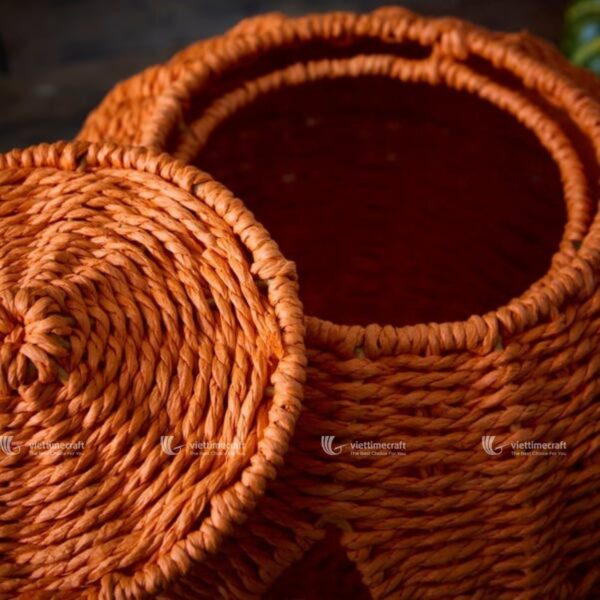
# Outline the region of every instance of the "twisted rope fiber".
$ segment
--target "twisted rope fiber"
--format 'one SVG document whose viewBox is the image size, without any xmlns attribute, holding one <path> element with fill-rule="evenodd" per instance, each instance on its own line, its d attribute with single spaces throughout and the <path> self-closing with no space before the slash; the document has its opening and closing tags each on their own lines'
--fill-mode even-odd
<svg viewBox="0 0 600 600">
<path fill-rule="evenodd" d="M 236 198 L 205 174 L 167 156 L 139 150 L 78 142 L 38 146 L 0 156 L 0 430 L 22 449 L 13 455 L 1 455 L 0 522 L 0 595 L 27 599 L 43 592 L 59 598 L 137 598 L 156 594 L 192 563 L 216 551 L 235 523 L 243 520 L 280 464 L 299 411 L 304 367 L 302 311 L 297 298 L 294 265 L 284 260 L 276 246 Z M 178 443 L 206 442 L 239 445 L 240 451 L 213 455 L 182 450 L 174 457 L 161 452 L 160 435 L 172 435 Z M 83 452 L 73 456 L 37 455 L 24 445 L 49 441 L 84 442 Z"/>
<path fill-rule="evenodd" d="M 312 79 L 379 75 L 463 89 L 505 110 L 534 132 L 560 169 L 567 214 L 562 239 L 548 272 L 519 297 L 497 310 L 464 321 L 406 326 L 342 326 L 309 316 L 307 336 L 309 364 L 304 410 L 284 468 L 244 527 L 238 527 L 219 555 L 195 566 L 172 590 L 172 597 L 257 597 L 331 525 L 343 530 L 341 543 L 374 598 L 593 598 L 598 595 L 600 488 L 598 440 L 599 225 L 595 192 L 598 173 L 598 127 L 597 82 L 567 64 L 548 46 L 527 35 L 495 35 L 455 20 L 423 19 L 405 11 L 386 10 L 367 15 L 332 14 L 293 19 L 275 16 L 252 20 L 220 39 L 193 46 L 170 62 L 124 84 L 90 116 L 81 136 L 119 133 L 115 123 L 130 119 L 143 124 L 134 134 L 139 141 L 203 164 L 212 132 L 259 97 L 289 86 L 299 87 Z M 354 41 L 363 37 L 379 38 L 389 44 L 412 40 L 434 50 L 418 61 L 376 51 L 380 56 L 315 57 L 303 61 L 303 47 L 315 39 Z M 532 439 L 567 442 L 567 457 L 519 457 L 505 453 L 493 461 L 480 450 L 481 436 L 488 434 L 504 442 Z M 407 441 L 407 456 L 324 456 L 319 437 L 334 434 L 340 445 L 354 440 Z M 288 64 L 258 73 L 243 61 L 290 46 L 297 48 L 297 58 Z M 227 87 L 228 74 L 241 66 L 250 72 L 245 82 L 237 71 Z M 469 59 L 475 57 L 486 62 L 482 72 Z M 214 581 L 203 593 L 200 583 Z M 219 81 L 219 96 L 210 94 Z"/>
</svg>

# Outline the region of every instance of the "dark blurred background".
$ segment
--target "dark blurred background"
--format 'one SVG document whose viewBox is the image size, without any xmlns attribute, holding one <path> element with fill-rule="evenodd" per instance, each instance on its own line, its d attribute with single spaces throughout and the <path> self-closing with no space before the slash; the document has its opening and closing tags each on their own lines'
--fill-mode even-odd
<svg viewBox="0 0 600 600">
<path fill-rule="evenodd" d="M 292 15 L 315 11 L 339 10 L 368 11 L 380 6 L 394 4 L 375 0 L 291 0 L 278 2 L 270 0 L 133 0 L 0 0 L 0 151 L 40 142 L 73 137 L 87 114 L 116 82 L 151 64 L 165 60 L 176 51 L 197 39 L 221 33 L 244 17 L 271 11 L 280 11 Z M 527 30 L 556 42 L 559 36 L 566 0 L 407 0 L 401 4 L 422 14 L 458 16 L 497 30 Z"/>
</svg>

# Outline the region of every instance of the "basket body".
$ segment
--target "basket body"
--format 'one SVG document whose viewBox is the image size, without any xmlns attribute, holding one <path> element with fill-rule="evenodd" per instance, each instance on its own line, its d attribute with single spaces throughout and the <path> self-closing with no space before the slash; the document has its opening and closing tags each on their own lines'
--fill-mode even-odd
<svg viewBox="0 0 600 600">
<path fill-rule="evenodd" d="M 526 35 L 496 35 L 453 19 L 423 19 L 398 8 L 360 16 L 345 13 L 290 19 L 277 15 L 254 19 L 218 39 L 198 44 L 117 88 L 87 121 L 82 138 L 107 137 L 160 149 L 205 168 L 242 198 L 299 267 L 307 327 L 308 369 L 303 411 L 283 469 L 254 512 L 222 551 L 191 569 L 168 597 L 254 597 L 297 592 L 302 597 L 334 597 L 341 584 L 361 575 L 356 598 L 595 598 L 599 592 L 600 515 L 599 396 L 600 344 L 600 226 L 597 216 L 600 107 L 595 98 L 599 86 L 591 76 L 572 68 L 549 46 Z M 446 158 L 447 172 L 426 161 L 434 142 Z M 390 123 L 388 138 L 368 139 L 378 120 Z M 317 561 L 299 558 L 313 545 L 320 543 L 326 557 Z M 545 454 L 529 452 L 529 442 L 556 444 Z M 431 178 L 443 180 L 429 214 L 422 208 L 435 193 Z M 334 98 L 317 116 L 303 109 Z M 392 180 L 400 164 L 409 164 L 404 181 Z M 467 203 L 472 185 L 489 189 Z M 355 567 L 328 557 L 332 547 Z M 392 189 L 409 212 L 398 214 Z M 319 564 L 324 576 L 307 589 Z M 372 321 L 409 324 L 400 327 L 367 324 Z M 461 186 L 460 165 L 472 174 Z M 372 445 L 402 444 L 376 452 Z M 371 192 L 361 176 L 370 170 Z M 382 150 L 376 166 L 367 159 Z M 356 82 L 367 82 L 358 98 Z M 119 131 L 125 120 L 136 125 Z"/>
</svg>

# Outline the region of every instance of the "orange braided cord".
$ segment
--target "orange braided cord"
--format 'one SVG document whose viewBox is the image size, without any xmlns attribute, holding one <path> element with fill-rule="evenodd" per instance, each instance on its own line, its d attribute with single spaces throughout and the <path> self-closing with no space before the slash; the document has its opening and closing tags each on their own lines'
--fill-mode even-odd
<svg viewBox="0 0 600 600">
<path fill-rule="evenodd" d="M 242 134 L 252 130 L 251 105 L 286 89 L 300 89 L 321 81 L 384 77 L 437 90 L 457 89 L 498 107 L 526 127 L 550 155 L 559 172 L 567 217 L 547 274 L 531 279 L 526 291 L 497 309 L 459 321 L 402 326 L 343 326 L 314 317 L 307 318 L 309 367 L 304 411 L 284 467 L 266 498 L 213 561 L 193 567 L 171 593 L 192 598 L 213 567 L 218 582 L 209 588 L 215 597 L 259 597 L 302 551 L 332 527 L 342 530 L 341 543 L 373 598 L 593 598 L 598 595 L 600 538 L 600 495 L 598 378 L 600 227 L 597 210 L 600 108 L 596 100 L 597 82 L 570 66 L 550 47 L 527 35 L 497 35 L 455 20 L 425 19 L 394 8 L 362 16 L 343 13 L 288 19 L 279 15 L 255 19 L 217 40 L 193 46 L 147 76 L 142 107 L 135 78 L 111 95 L 88 121 L 81 135 L 120 135 L 115 122 L 131 119 L 137 127 L 124 133 L 128 140 L 166 150 L 218 173 L 258 213 L 284 247 L 296 236 L 296 251 L 285 254 L 309 266 L 302 280 L 306 305 L 318 306 L 321 297 L 342 298 L 370 286 L 358 273 L 356 286 L 338 287 L 326 269 L 320 280 L 313 273 L 326 258 L 320 245 L 313 256 L 309 236 L 297 227 L 306 203 L 299 192 L 297 207 L 290 187 L 267 187 L 271 174 L 241 169 L 239 158 L 254 160 L 257 147 L 266 154 L 264 165 L 277 156 L 276 145 L 244 146 Z M 507 452 L 491 458 L 481 449 L 482 436 L 492 436 L 501 444 L 530 440 L 565 442 L 566 456 L 521 456 Z M 406 455 L 353 455 L 347 451 L 353 441 L 391 442 L 402 439 L 408 447 Z M 360 209 L 345 200 L 352 192 L 351 176 L 343 195 L 310 190 L 334 207 L 338 222 L 345 223 L 344 212 Z M 349 322 L 347 316 L 386 307 L 385 298 L 365 293 L 364 305 L 349 311 L 340 303 L 333 312 L 336 322 Z M 324 235 L 373 240 L 343 225 L 328 230 L 315 219 L 309 225 Z M 345 448 L 340 455 L 327 456 L 321 447 L 322 437 L 332 436 Z M 531 192 L 532 224 L 548 209 L 543 199 Z M 330 598 L 336 593 L 335 576 L 317 592 Z M 209 147 L 221 128 L 221 154 Z M 458 247 L 449 262 L 469 261 Z M 406 260 L 406 255 L 393 253 L 389 263 Z M 442 296 L 435 307 L 446 306 L 454 299 Z M 241 144 L 240 157 L 227 154 Z M 287 542 L 286 551 L 278 553 L 282 538 Z M 285 573 L 276 588 L 285 589 Z"/>
<path fill-rule="evenodd" d="M 163 155 L 111 146 L 59 143 L 0 155 L 0 430 L 11 452 L 2 454 L 0 594 L 27 599 L 42 591 L 57 597 L 139 598 L 157 593 L 192 563 L 216 552 L 234 524 L 243 520 L 280 464 L 299 411 L 304 362 L 302 312 L 296 295 L 295 270 L 239 201 L 207 175 Z M 71 453 L 39 451 L 44 443 L 70 444 Z"/>
</svg>

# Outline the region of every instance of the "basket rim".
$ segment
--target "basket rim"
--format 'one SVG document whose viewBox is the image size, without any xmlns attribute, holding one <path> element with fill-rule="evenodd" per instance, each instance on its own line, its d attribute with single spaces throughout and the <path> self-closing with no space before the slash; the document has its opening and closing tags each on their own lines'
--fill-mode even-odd
<svg viewBox="0 0 600 600">
<path fill-rule="evenodd" d="M 191 547 L 196 556 L 215 552 L 234 525 L 244 519 L 264 492 L 267 480 L 273 477 L 273 470 L 279 467 L 288 448 L 301 407 L 306 364 L 304 341 L 305 326 L 301 303 L 298 298 L 295 265 L 284 257 L 265 229 L 243 205 L 227 189 L 201 170 L 176 160 L 168 154 L 155 152 L 143 148 L 123 147 L 116 144 L 60 141 L 49 144 L 40 144 L 0 154 L 0 170 L 47 168 L 88 173 L 104 169 L 129 171 L 133 170 L 157 176 L 190 194 L 215 212 L 231 230 L 242 247 L 250 250 L 253 260 L 249 267 L 253 276 L 268 285 L 268 301 L 274 311 L 281 338 L 283 351 L 269 382 L 273 389 L 268 412 L 268 423 L 262 427 L 254 453 L 240 470 L 235 480 L 210 497 L 209 511 L 197 527 L 178 540 L 155 561 L 146 560 L 129 575 L 111 572 L 88 584 L 112 590 L 116 587 L 143 589 L 149 593 L 156 593 L 177 575 L 183 573 L 181 553 L 189 553 Z M 205 540 L 206 527 L 215 533 L 212 540 Z M 156 562 L 160 562 L 162 579 L 156 577 Z M 214 514 L 216 500 L 220 505 L 218 515 Z"/>
</svg>

